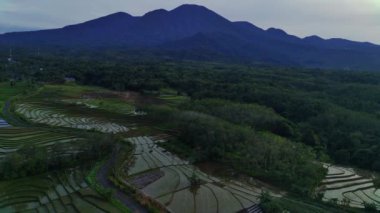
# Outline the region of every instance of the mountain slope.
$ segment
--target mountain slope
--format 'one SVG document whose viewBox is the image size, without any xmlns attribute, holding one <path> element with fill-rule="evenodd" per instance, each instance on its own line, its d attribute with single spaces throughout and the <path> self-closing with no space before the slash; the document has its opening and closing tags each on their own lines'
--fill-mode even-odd
<svg viewBox="0 0 380 213">
<path fill-rule="evenodd" d="M 0 35 L 0 46 L 41 46 L 88 47 L 122 47 L 130 49 L 138 49 L 151 50 L 157 53 L 173 54 L 177 57 L 186 58 L 190 55 L 194 58 L 210 60 L 227 58 L 231 60 L 242 60 L 250 62 L 271 63 L 285 65 L 328 68 L 376 70 L 380 65 L 380 46 L 369 43 L 355 42 L 342 39 L 323 39 L 317 36 L 311 36 L 304 39 L 291 35 L 280 29 L 271 28 L 266 31 L 246 22 L 232 22 L 204 7 L 195 5 L 183 5 L 173 10 L 169 11 L 161 9 L 150 12 L 140 17 L 134 17 L 125 13 L 116 13 L 87 22 L 58 29 L 31 32 L 11 33 Z"/>
</svg>

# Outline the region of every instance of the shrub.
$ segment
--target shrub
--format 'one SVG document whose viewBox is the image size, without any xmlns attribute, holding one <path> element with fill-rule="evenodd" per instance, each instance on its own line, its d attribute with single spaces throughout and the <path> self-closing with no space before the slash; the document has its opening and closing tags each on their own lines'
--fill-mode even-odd
<svg viewBox="0 0 380 213">
<path fill-rule="evenodd" d="M 342 203 L 342 206 L 347 207 L 349 207 L 351 202 L 351 200 L 345 197 L 342 201 L 341 205 Z"/>
<path fill-rule="evenodd" d="M 193 173 L 191 177 L 189 178 L 190 184 L 190 189 L 192 193 L 196 194 L 201 185 L 201 179 L 196 175 L 194 171 L 193 172 Z"/>
<path fill-rule="evenodd" d="M 109 189 L 104 189 L 104 191 L 101 191 L 102 196 L 107 200 L 110 201 L 114 198 L 115 192 L 115 190 L 114 189 L 110 189 L 108 188 Z"/>
<path fill-rule="evenodd" d="M 365 208 L 365 211 L 368 212 L 377 212 L 377 209 L 375 204 L 374 203 L 370 203 L 364 202 L 363 204 Z"/>
<path fill-rule="evenodd" d="M 380 189 L 380 178 L 376 177 L 378 178 L 375 178 L 373 182 L 374 182 L 374 186 L 376 189 Z"/>
<path fill-rule="evenodd" d="M 274 200 L 270 195 L 269 193 L 264 191 L 264 192 L 261 193 L 260 198 L 260 207 L 265 211 L 263 212 L 270 213 L 274 213 L 283 212 L 284 210 L 279 203 Z"/>
</svg>

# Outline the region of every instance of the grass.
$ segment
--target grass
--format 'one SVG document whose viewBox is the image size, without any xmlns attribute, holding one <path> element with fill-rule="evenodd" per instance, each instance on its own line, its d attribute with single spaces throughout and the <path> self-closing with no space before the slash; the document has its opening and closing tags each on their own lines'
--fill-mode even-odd
<svg viewBox="0 0 380 213">
<path fill-rule="evenodd" d="M 8 82 L 3 82 L 1 83 L 0 84 L 0 114 L 3 109 L 5 102 L 9 100 L 10 98 L 20 94 L 22 94 L 28 90 L 28 87 L 26 83 L 17 83 L 16 86 L 12 87 L 10 85 Z"/>
<path fill-rule="evenodd" d="M 50 84 L 44 86 L 44 89 L 49 91 L 56 92 L 60 94 L 60 96 L 67 97 L 71 97 L 80 98 L 80 97 L 83 93 L 98 92 L 108 92 L 110 91 L 103 88 L 90 86 L 85 86 L 74 84 L 66 84 L 54 85 Z"/>
<path fill-rule="evenodd" d="M 169 88 L 165 88 L 160 90 L 160 94 L 159 99 L 163 100 L 167 105 L 172 106 L 177 106 L 185 102 L 190 100 L 191 99 L 187 96 L 179 94 L 177 91 Z"/>
</svg>

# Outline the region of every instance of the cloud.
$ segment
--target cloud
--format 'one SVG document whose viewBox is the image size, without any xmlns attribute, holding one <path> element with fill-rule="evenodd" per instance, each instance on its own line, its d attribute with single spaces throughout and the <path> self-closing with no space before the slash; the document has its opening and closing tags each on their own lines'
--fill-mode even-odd
<svg viewBox="0 0 380 213">
<path fill-rule="evenodd" d="M 204 5 L 231 20 L 243 20 L 251 22 L 256 25 L 265 28 L 274 27 L 281 28 L 294 35 L 304 36 L 316 34 L 326 38 L 333 37 L 342 37 L 354 40 L 380 42 L 380 0 L 374 0 L 281 0 L 193 0 L 189 1 L 177 0 L 84 0 L 1 0 L 0 5 L 0 25 L 5 24 L 33 28 L 53 28 L 81 22 L 109 14 L 115 12 L 124 11 L 136 16 L 140 16 L 149 11 L 156 9 L 162 8 L 170 10 L 184 3 L 190 3 Z"/>
</svg>

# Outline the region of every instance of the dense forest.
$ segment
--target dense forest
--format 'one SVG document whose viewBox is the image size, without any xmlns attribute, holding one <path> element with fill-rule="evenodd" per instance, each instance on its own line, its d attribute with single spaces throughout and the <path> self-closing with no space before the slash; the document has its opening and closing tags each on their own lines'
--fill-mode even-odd
<svg viewBox="0 0 380 213">
<path fill-rule="evenodd" d="M 144 60 L 134 60 L 135 55 L 124 61 L 118 57 L 112 58 L 110 53 L 100 60 L 101 55 L 93 56 L 71 57 L 54 55 L 36 56 L 21 55 L 14 63 L 0 63 L 0 80 L 7 80 L 12 78 L 34 82 L 63 82 L 65 77 L 74 77 L 79 84 L 95 85 L 117 90 L 134 90 L 157 95 L 162 88 L 172 88 L 180 95 L 190 96 L 191 100 L 176 107 L 150 109 L 152 114 L 162 120 L 170 118 L 173 123 L 182 130 L 179 136 L 180 140 L 186 146 L 203 151 L 192 155 L 195 161 L 208 160 L 215 160 L 229 163 L 239 170 L 253 172 L 255 176 L 279 182 L 284 181 L 293 187 L 294 191 L 306 193 L 323 177 L 323 172 L 318 175 L 321 168 L 312 164 L 313 160 L 326 161 L 380 171 L 380 74 L 371 72 L 359 72 L 315 70 L 296 68 L 283 68 L 260 65 L 242 65 L 194 61 L 152 60 L 148 57 Z M 304 174 L 316 175 L 308 179 L 295 180 Z M 250 159 L 251 164 L 241 163 Z"/>
</svg>

